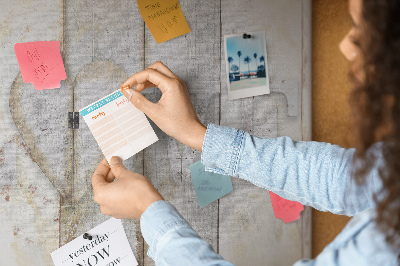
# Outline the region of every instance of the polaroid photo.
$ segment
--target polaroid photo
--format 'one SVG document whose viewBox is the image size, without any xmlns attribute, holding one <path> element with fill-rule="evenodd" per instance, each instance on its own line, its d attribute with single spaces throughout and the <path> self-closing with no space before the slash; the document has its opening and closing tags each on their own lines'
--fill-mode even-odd
<svg viewBox="0 0 400 266">
<path fill-rule="evenodd" d="M 224 35 L 225 52 L 228 92 L 228 99 L 231 100 L 248 97 L 262 95 L 270 93 L 269 84 L 267 57 L 265 37 L 265 32 L 262 31 L 258 32 L 249 32 L 244 34 Z"/>
</svg>

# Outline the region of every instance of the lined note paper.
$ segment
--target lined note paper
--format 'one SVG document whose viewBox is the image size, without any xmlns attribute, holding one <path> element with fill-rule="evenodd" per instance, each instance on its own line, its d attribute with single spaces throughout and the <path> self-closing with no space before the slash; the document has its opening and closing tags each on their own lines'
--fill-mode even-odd
<svg viewBox="0 0 400 266">
<path fill-rule="evenodd" d="M 185 34 L 191 31 L 187 23 L 183 14 L 180 6 L 178 0 L 162 0 L 154 1 L 142 0 L 138 0 L 137 2 L 139 10 L 146 24 L 157 43 L 160 43 Z"/>
<path fill-rule="evenodd" d="M 25 83 L 33 83 L 36 90 L 60 88 L 60 81 L 67 78 L 62 58 L 60 52 L 60 42 L 56 41 L 37 41 L 39 42 L 17 43 L 14 47 L 15 51 L 23 79 Z"/>
<path fill-rule="evenodd" d="M 112 156 L 117 156 L 124 160 L 130 157 L 157 141 L 158 139 L 144 113 L 131 104 L 127 98 L 118 90 L 80 110 L 80 112 L 100 147 L 108 162 Z"/>
</svg>

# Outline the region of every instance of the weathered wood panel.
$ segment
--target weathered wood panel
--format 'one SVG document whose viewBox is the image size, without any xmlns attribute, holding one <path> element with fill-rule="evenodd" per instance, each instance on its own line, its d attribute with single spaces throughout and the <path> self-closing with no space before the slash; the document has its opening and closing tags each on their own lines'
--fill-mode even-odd
<svg viewBox="0 0 400 266">
<path fill-rule="evenodd" d="M 54 92 L 50 91 L 37 93 L 31 84 L 23 84 L 14 50 L 14 43 L 42 40 L 57 40 L 62 41 L 62 1 L 51 3 L 46 0 L 36 1 L 2 1 L 0 11 L 0 155 L 0 233 L 1 237 L 0 246 L 0 265 L 51 265 L 50 253 L 58 247 L 59 235 L 59 222 L 60 194 L 53 185 L 57 186 L 60 191 L 68 195 L 69 183 L 60 184 L 59 181 L 68 177 L 68 147 L 70 147 L 69 136 L 66 130 L 66 118 L 64 114 L 48 113 L 58 100 L 64 105 L 59 110 L 63 111 L 69 103 L 57 97 L 53 98 Z M 64 93 L 68 96 L 69 90 L 66 82 L 63 83 Z M 47 140 L 55 145 L 51 148 L 44 144 Z M 45 99 L 53 101 L 44 105 Z M 38 105 L 32 104 L 39 99 Z M 46 160 L 42 162 L 37 162 L 42 158 Z M 58 143 L 53 143 L 58 137 Z"/>
<path fill-rule="evenodd" d="M 0 244 L 0 256 L 12 265 L 51 265 L 50 252 L 107 219 L 93 200 L 90 178 L 102 155 L 93 137 L 82 120 L 78 130 L 67 130 L 67 111 L 76 111 L 119 87 L 125 78 L 160 59 L 187 83 L 194 106 L 202 122 L 226 125 L 246 130 L 252 134 L 268 137 L 288 135 L 296 139 L 310 140 L 310 67 L 308 59 L 310 55 L 310 1 L 218 1 L 210 3 L 202 1 L 179 1 L 192 32 L 188 34 L 157 45 L 141 18 L 135 1 L 53 1 L 41 0 L 33 3 L 24 1 L 2 5 L 0 12 L 0 61 L 7 63 L 0 65 L 0 131 L 0 209 L 1 233 L 7 239 Z M 125 162 L 128 168 L 149 177 L 166 199 L 173 203 L 194 228 L 225 258 L 239 265 L 288 264 L 310 253 L 310 210 L 306 209 L 300 221 L 286 225 L 274 218 L 267 191 L 258 188 L 243 180 L 233 179 L 234 192 L 203 209 L 199 209 L 188 166 L 200 159 L 200 154 L 164 134 L 153 124 L 160 141 Z M 223 35 L 254 30 L 266 30 L 271 94 L 228 102 L 227 97 L 223 51 Z M 50 91 L 36 92 L 32 85 L 23 83 L 13 49 L 14 43 L 39 40 L 58 40 L 62 42 L 63 57 L 68 79 L 62 82 L 62 88 Z M 147 248 L 140 233 L 137 221 L 124 220 L 124 227 L 139 265 L 154 265 L 153 261 L 146 256 Z M 157 89 L 149 89 L 145 95 L 155 102 L 161 95 Z"/>
<path fill-rule="evenodd" d="M 126 1 L 104 1 L 100 2 L 88 1 L 66 1 L 64 6 L 65 14 L 65 45 L 68 49 L 66 60 L 73 70 L 71 76 L 74 80 L 73 104 L 75 112 L 82 108 L 119 88 L 128 76 L 127 72 L 137 72 L 143 68 L 143 42 L 138 38 L 143 36 L 144 24 L 134 2 L 125 0 Z M 61 215 L 61 230 L 60 245 L 64 244 L 110 217 L 102 215 L 97 204 L 93 200 L 93 192 L 91 186 L 91 177 L 94 170 L 103 157 L 101 151 L 86 124 L 82 120 L 79 129 L 74 131 L 74 144 L 73 148 L 74 166 L 74 205 L 68 207 L 68 203 L 62 202 Z M 124 227 L 134 253 L 137 258 L 141 256 L 142 252 L 136 253 L 137 243 L 143 241 L 137 234 L 139 230 L 137 221 L 125 220 Z M 128 160 L 124 163 L 129 169 L 142 173 L 143 165 L 142 152 Z"/>
<path fill-rule="evenodd" d="M 65 60 L 68 67 L 70 78 L 74 80 L 73 109 L 77 111 L 91 103 L 119 88 L 129 75 L 125 71 L 136 72 L 143 68 L 143 42 L 139 39 L 143 37 L 144 23 L 133 1 L 104 1 L 97 3 L 90 1 L 67 1 L 64 8 L 65 20 Z M 80 129 L 74 131 L 74 160 L 73 191 L 75 204 L 90 186 L 91 175 L 103 156 L 95 140 L 85 123 L 80 123 Z M 132 160 L 130 160 L 128 167 L 132 166 Z"/>
<path fill-rule="evenodd" d="M 303 20 L 312 18 L 304 18 L 301 11 L 306 1 L 236 1 L 222 1 L 221 10 L 222 34 L 235 34 L 261 30 L 266 32 L 267 55 L 271 94 L 232 101 L 227 100 L 225 57 L 221 61 L 221 124 L 241 129 L 258 136 L 265 137 L 274 137 L 287 135 L 297 140 L 310 140 L 310 136 L 304 136 L 300 128 L 310 126 L 310 113 L 303 114 L 301 107 L 304 76 L 309 83 L 310 76 L 304 75 L 303 70 L 310 74 L 310 66 L 303 68 L 303 57 L 308 55 L 309 50 L 303 51 L 302 35 L 304 31 L 310 32 L 310 28 L 303 28 Z M 233 181 L 234 191 L 220 200 L 219 227 L 219 250 L 221 255 L 238 265 L 290 265 L 300 258 L 308 254 L 309 244 L 304 250 L 303 236 L 309 234 L 311 228 L 303 226 L 304 218 L 292 223 L 284 224 L 282 220 L 275 219 L 268 192 L 246 181 L 234 177 Z"/>
<path fill-rule="evenodd" d="M 177 75 L 185 81 L 188 87 L 190 96 L 201 121 L 205 124 L 219 122 L 220 63 L 220 1 L 214 1 L 210 4 L 203 1 L 180 1 L 180 5 L 191 30 L 191 33 L 185 35 L 160 44 L 157 44 L 146 26 L 145 51 L 145 57 L 146 67 L 160 60 L 165 64 Z M 195 230 L 218 251 L 218 201 L 200 210 L 194 189 L 190 173 L 189 165 L 200 160 L 200 153 L 188 147 L 168 136 L 157 128 L 156 132 L 160 141 L 147 148 L 144 152 L 145 173 L 168 202 L 169 200 L 188 221 Z M 145 93 L 153 101 L 157 101 L 161 96 L 159 89 L 152 89 Z M 145 265 L 152 265 L 155 263 L 150 258 L 146 256 Z"/>
</svg>

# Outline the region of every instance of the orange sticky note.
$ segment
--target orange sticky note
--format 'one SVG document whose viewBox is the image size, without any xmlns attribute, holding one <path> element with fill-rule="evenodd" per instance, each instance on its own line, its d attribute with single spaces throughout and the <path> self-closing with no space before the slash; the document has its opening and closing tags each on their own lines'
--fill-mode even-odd
<svg viewBox="0 0 400 266">
<path fill-rule="evenodd" d="M 271 201 L 275 216 L 277 219 L 281 219 L 286 223 L 292 222 L 296 220 L 300 219 L 300 213 L 304 210 L 304 206 L 301 203 L 293 201 L 287 200 L 277 195 L 270 191 L 270 195 Z"/>
<path fill-rule="evenodd" d="M 36 90 L 52 89 L 60 87 L 60 81 L 67 78 L 62 58 L 60 52 L 60 42 L 56 41 L 38 41 L 40 42 L 16 43 L 14 48 L 24 82 L 27 83 L 33 83 Z"/>
<path fill-rule="evenodd" d="M 160 43 L 185 34 L 191 31 L 186 21 L 179 4 L 178 0 L 155 0 L 151 1 L 147 0 L 137 0 L 139 10 L 147 26 L 155 39 L 156 43 Z"/>
</svg>

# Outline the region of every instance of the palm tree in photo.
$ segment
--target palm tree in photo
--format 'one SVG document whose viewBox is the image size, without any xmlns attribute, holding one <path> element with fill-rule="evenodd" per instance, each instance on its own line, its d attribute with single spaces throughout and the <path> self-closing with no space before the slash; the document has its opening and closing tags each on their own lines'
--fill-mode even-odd
<svg viewBox="0 0 400 266">
<path fill-rule="evenodd" d="M 266 70 L 265 67 L 265 60 L 264 56 L 261 56 L 259 59 L 261 64 L 261 62 L 264 62 L 264 70 Z"/>
<path fill-rule="evenodd" d="M 244 61 L 247 65 L 248 63 L 248 77 L 250 77 L 250 72 L 249 65 L 251 61 L 251 58 L 248 56 L 247 55 L 244 59 Z"/>
<path fill-rule="evenodd" d="M 264 62 L 264 65 L 260 64 L 258 67 L 257 76 L 258 77 L 266 77 L 265 61 L 264 55 L 263 57 L 262 55 L 259 59 L 261 64 L 263 62 Z"/>
<path fill-rule="evenodd" d="M 237 52 L 239 59 L 239 77 L 240 75 L 240 58 L 242 54 L 241 51 L 239 51 Z"/>
<path fill-rule="evenodd" d="M 238 72 L 239 68 L 236 64 L 233 64 L 230 69 L 231 69 L 232 72 Z"/>
<path fill-rule="evenodd" d="M 235 61 L 234 60 L 231 56 L 228 57 L 229 69 L 231 69 L 231 62 Z"/>
<path fill-rule="evenodd" d="M 255 54 L 253 55 L 255 59 L 255 64 L 256 66 L 255 71 L 257 72 L 258 67 L 257 66 L 257 53 L 253 53 Z"/>
</svg>

